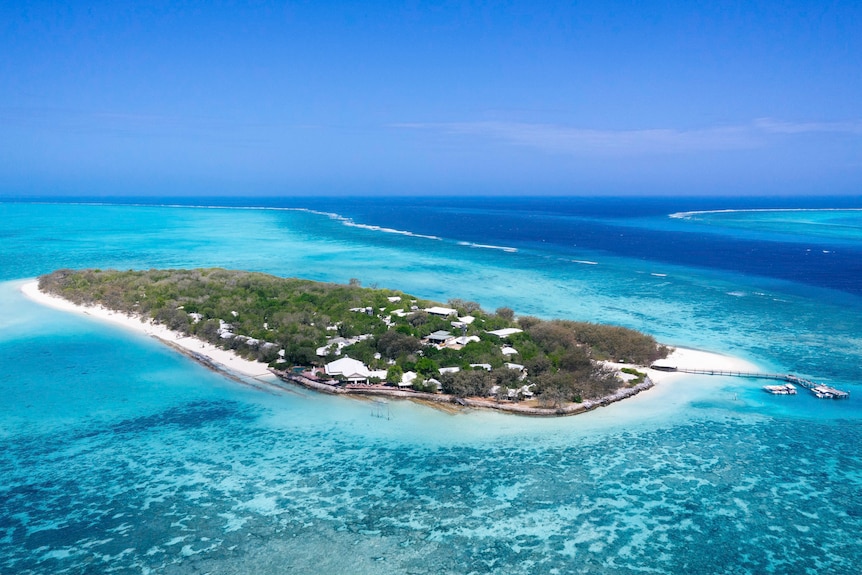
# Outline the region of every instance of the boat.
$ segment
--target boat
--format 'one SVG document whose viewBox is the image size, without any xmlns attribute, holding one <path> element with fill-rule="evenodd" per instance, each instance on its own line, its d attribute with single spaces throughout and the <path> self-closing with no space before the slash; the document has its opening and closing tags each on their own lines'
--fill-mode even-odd
<svg viewBox="0 0 862 575">
<path fill-rule="evenodd" d="M 849 398 L 849 392 L 840 390 L 824 385 L 818 385 L 811 388 L 812 393 L 818 398 L 835 399 L 845 399 Z"/>
<path fill-rule="evenodd" d="M 769 393 L 775 395 L 796 395 L 797 393 L 796 387 L 790 383 L 775 385 L 768 385 L 763 387 L 764 390 Z"/>
</svg>

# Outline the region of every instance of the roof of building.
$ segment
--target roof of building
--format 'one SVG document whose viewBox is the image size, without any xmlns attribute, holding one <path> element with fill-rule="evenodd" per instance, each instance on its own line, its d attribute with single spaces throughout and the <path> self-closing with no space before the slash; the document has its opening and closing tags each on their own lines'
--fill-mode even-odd
<svg viewBox="0 0 862 575">
<path fill-rule="evenodd" d="M 438 306 L 432 306 L 434 307 L 426 308 L 424 311 L 431 314 L 444 316 L 455 315 L 457 312 L 457 310 L 452 308 L 446 308 Z"/>
<path fill-rule="evenodd" d="M 438 330 L 426 336 L 425 335 L 425 339 L 436 341 L 445 341 L 454 337 L 450 332 L 442 330 Z"/>
<path fill-rule="evenodd" d="M 324 365 L 325 373 L 331 376 L 340 375 L 349 379 L 354 378 L 365 378 L 369 377 L 370 373 L 369 369 L 360 361 L 348 357 L 344 357 Z"/>
<path fill-rule="evenodd" d="M 523 330 L 518 328 L 505 328 L 497 330 L 489 331 L 487 333 L 503 338 L 512 335 L 523 332 Z"/>
<path fill-rule="evenodd" d="M 412 371 L 407 371 L 402 374 L 402 378 L 400 384 L 399 382 L 399 387 L 407 387 L 411 386 L 418 376 L 418 374 Z"/>
</svg>

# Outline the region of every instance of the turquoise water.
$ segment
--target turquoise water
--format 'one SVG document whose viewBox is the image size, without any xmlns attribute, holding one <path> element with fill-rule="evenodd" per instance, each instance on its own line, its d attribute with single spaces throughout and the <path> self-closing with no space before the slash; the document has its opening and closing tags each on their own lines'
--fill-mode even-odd
<svg viewBox="0 0 862 575">
<path fill-rule="evenodd" d="M 862 241 L 862 210 L 832 209 L 815 210 L 797 209 L 787 210 L 736 210 L 675 214 L 675 217 L 712 226 L 732 228 L 735 232 L 744 231 L 753 234 L 768 234 L 780 236 L 783 241 L 793 241 L 804 242 L 814 238 L 820 239 L 825 238 L 845 245 L 856 246 Z"/>
<path fill-rule="evenodd" d="M 851 261 L 861 249 L 859 211 L 736 212 L 667 217 L 692 206 L 647 204 L 622 218 L 616 205 L 602 210 L 528 202 L 513 206 L 415 202 L 296 200 L 290 205 L 343 216 L 295 210 L 0 203 L 0 395 L 0 573 L 742 573 L 857 573 L 862 560 L 862 415 L 859 370 L 862 365 L 862 307 L 852 263 L 843 278 L 833 279 L 831 254 Z M 262 391 L 222 378 L 144 337 L 32 304 L 17 292 L 21 280 L 61 267 L 181 267 L 214 265 L 345 283 L 350 277 L 440 300 L 462 296 L 490 309 L 507 304 L 519 313 L 618 323 L 653 333 L 662 341 L 744 356 L 769 371 L 795 372 L 851 390 L 850 401 L 826 402 L 809 396 L 773 397 L 760 392 L 761 382 L 693 376 L 673 388 L 570 419 L 529 419 L 475 411 L 453 415 L 409 403 L 391 402 L 389 419 L 374 418 L 369 403 L 296 390 Z M 792 257 L 807 250 L 820 259 L 806 265 L 825 277 L 791 282 Z M 775 255 L 762 274 L 749 273 L 744 254 L 753 249 Z M 532 226 L 515 229 L 513 211 Z M 389 233 L 372 226 L 418 234 Z"/>
</svg>

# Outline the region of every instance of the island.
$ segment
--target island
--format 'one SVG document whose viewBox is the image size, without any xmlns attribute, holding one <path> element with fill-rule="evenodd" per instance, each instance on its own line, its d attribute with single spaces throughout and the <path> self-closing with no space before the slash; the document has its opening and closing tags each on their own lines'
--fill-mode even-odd
<svg viewBox="0 0 862 575">
<path fill-rule="evenodd" d="M 242 373 L 272 373 L 282 380 L 329 393 L 402 397 L 455 406 L 488 408 L 533 415 L 563 415 L 583 412 L 636 394 L 653 386 L 648 367 L 672 351 L 648 335 L 622 327 L 561 319 L 545 320 L 530 316 L 518 316 L 507 306 L 488 312 L 475 302 L 453 298 L 442 304 L 394 290 L 362 286 L 358 279 L 339 284 L 273 276 L 261 273 L 212 268 L 204 269 L 130 270 L 62 269 L 40 277 L 29 295 L 63 300 L 78 310 L 89 310 L 160 330 L 160 340 L 185 343 L 180 347 L 188 354 L 215 369 L 230 371 L 234 361 L 247 367 Z"/>
</svg>

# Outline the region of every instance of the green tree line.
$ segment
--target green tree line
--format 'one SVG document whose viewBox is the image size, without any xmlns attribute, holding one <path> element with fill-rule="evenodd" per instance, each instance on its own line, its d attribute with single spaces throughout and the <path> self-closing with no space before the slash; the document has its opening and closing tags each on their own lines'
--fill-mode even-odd
<svg viewBox="0 0 862 575">
<path fill-rule="evenodd" d="M 645 366 L 666 355 L 668 350 L 647 335 L 622 327 L 564 320 L 544 320 L 529 316 L 517 317 L 511 308 L 499 308 L 491 314 L 474 302 L 452 298 L 447 305 L 476 319 L 468 326 L 456 328 L 450 324 L 457 318 L 432 315 L 422 310 L 439 304 L 391 289 L 363 288 L 357 280 L 346 285 L 272 276 L 260 273 L 211 268 L 184 270 L 58 270 L 39 279 L 40 289 L 79 304 L 98 305 L 163 324 L 169 328 L 230 349 L 247 358 L 271 363 L 279 360 L 280 349 L 288 365 L 319 366 L 336 358 L 332 353 L 320 358 L 315 351 L 336 336 L 351 337 L 366 334 L 371 336 L 344 349 L 344 353 L 376 369 L 388 369 L 390 383 L 395 383 L 403 372 L 412 371 L 441 381 L 444 392 L 461 397 L 487 395 L 495 385 L 503 390 L 529 384 L 541 403 L 552 405 L 604 396 L 625 384 L 601 365 L 600 360 L 616 360 Z M 439 330 L 479 338 L 459 349 L 439 348 L 422 342 L 425 336 Z M 503 340 L 487 331 L 509 327 L 524 330 Z M 504 366 L 508 361 L 525 365 L 527 377 L 522 380 L 520 371 Z M 500 352 L 504 343 L 516 348 L 518 354 L 507 358 Z M 460 372 L 440 375 L 439 367 L 460 367 Z"/>
</svg>

